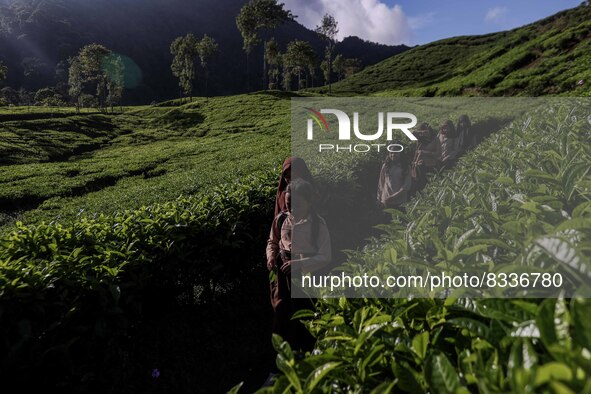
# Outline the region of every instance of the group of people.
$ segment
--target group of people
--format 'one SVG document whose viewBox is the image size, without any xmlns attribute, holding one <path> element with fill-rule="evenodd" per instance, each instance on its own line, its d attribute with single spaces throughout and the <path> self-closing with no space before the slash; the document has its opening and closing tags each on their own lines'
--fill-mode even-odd
<svg viewBox="0 0 591 394">
<path fill-rule="evenodd" d="M 427 175 L 441 168 L 450 168 L 462 152 L 476 145 L 475 135 L 472 130 L 471 121 L 467 115 L 461 115 L 456 125 L 450 120 L 446 120 L 439 128 L 438 133 L 426 123 L 422 123 L 413 133 L 418 140 L 411 155 L 404 151 L 398 152 L 389 152 L 381 168 L 378 182 L 377 199 L 378 206 L 382 208 L 399 208 L 414 194 L 425 186 L 427 181 Z"/>
<path fill-rule="evenodd" d="M 291 276 L 307 273 L 317 273 L 327 268 L 331 260 L 331 239 L 326 222 L 315 209 L 318 198 L 318 194 L 315 182 L 304 160 L 296 157 L 290 157 L 284 162 L 277 190 L 274 213 L 266 248 L 266 266 L 270 274 L 270 298 L 273 309 L 272 332 L 279 335 L 290 344 L 293 349 L 306 351 L 312 349 L 315 340 L 302 323 L 292 317 L 298 310 L 314 308 L 314 300 L 307 298 L 292 298 L 292 285 Z M 437 134 L 427 123 L 422 123 L 414 134 L 418 140 L 412 154 L 401 152 L 390 152 L 382 166 L 379 178 L 377 199 L 381 208 L 399 208 L 415 192 L 421 189 L 426 184 L 427 174 L 441 167 L 450 168 L 461 152 L 475 144 L 470 121 L 466 115 L 462 115 L 456 127 L 452 121 L 448 120 L 442 124 Z M 270 384 L 274 373 L 271 373 L 265 385 Z"/>
</svg>

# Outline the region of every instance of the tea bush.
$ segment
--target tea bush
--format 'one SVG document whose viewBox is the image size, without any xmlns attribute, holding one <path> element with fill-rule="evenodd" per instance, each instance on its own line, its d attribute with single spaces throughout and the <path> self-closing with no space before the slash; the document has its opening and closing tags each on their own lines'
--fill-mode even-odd
<svg viewBox="0 0 591 394">
<path fill-rule="evenodd" d="M 290 346 L 278 337 L 274 338 L 278 368 L 282 371 L 273 387 L 261 389 L 259 393 L 299 392 L 352 393 L 420 392 L 431 393 L 506 392 L 591 393 L 591 299 L 580 297 L 566 298 L 562 293 L 553 298 L 462 298 L 461 293 L 447 298 L 394 298 L 320 299 L 315 312 L 305 311 L 299 313 L 317 339 L 315 350 L 303 358 L 296 357 Z M 520 267 L 530 266 L 561 269 L 582 290 L 588 289 L 591 269 L 591 152 L 588 107 L 546 106 L 494 135 L 461 159 L 455 169 L 432 180 L 419 197 L 408 203 L 406 214 L 394 211 L 392 223 L 384 226 L 386 234 L 361 252 L 352 253 L 345 267 L 355 274 L 390 269 L 392 273 L 417 272 L 428 266 L 435 271 L 445 269 L 460 272 L 468 268 L 467 262 L 481 269 L 495 270 L 492 262 Z"/>
<path fill-rule="evenodd" d="M 211 188 L 199 195 L 182 197 L 174 201 L 92 218 L 84 218 L 67 226 L 54 223 L 27 226 L 19 222 L 13 231 L 0 239 L 0 367 L 4 381 L 13 380 L 21 385 L 38 385 L 45 388 L 74 387 L 94 372 L 102 357 L 112 349 L 117 338 L 128 335 L 129 328 L 147 306 L 172 300 L 179 302 L 205 302 L 239 281 L 248 279 L 264 247 L 257 240 L 266 239 L 273 208 L 276 172 L 267 172 L 232 183 Z"/>
</svg>

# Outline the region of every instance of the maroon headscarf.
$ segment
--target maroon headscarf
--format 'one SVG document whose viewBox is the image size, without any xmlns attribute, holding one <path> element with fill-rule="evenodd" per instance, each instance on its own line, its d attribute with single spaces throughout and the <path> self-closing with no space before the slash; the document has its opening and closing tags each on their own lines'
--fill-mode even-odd
<svg viewBox="0 0 591 394">
<path fill-rule="evenodd" d="M 285 191 L 289 182 L 290 182 L 292 178 L 299 178 L 304 180 L 315 186 L 313 178 L 304 160 L 298 157 L 293 156 L 287 158 L 283 163 L 281 175 L 276 196 L 274 218 L 281 212 L 286 210 L 285 203 Z"/>
</svg>

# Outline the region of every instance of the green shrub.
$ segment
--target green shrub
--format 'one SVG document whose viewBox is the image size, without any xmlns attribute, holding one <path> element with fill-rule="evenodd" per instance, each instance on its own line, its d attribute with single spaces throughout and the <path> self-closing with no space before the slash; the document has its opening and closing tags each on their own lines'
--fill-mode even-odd
<svg viewBox="0 0 591 394">
<path fill-rule="evenodd" d="M 315 351 L 301 359 L 278 336 L 274 339 L 280 375 L 272 389 L 261 389 L 259 393 L 290 392 L 358 393 L 406 392 L 411 393 L 530 392 L 589 392 L 591 388 L 591 327 L 588 316 L 591 312 L 591 299 L 576 297 L 568 299 L 560 295 L 555 298 L 450 298 L 322 299 L 317 303 L 315 313 L 305 311 L 299 314 L 317 339 Z M 407 204 L 407 214 L 393 212 L 393 222 L 383 227 L 387 234 L 360 252 L 352 253 L 344 268 L 352 275 L 377 272 L 399 275 L 424 269 L 463 272 L 471 266 L 490 272 L 501 265 L 510 265 L 515 269 L 543 265 L 550 273 L 559 271 L 580 290 L 589 290 L 591 265 L 591 186 L 588 106 L 546 106 L 528 115 L 525 123 L 516 121 L 504 130 L 493 135 L 476 149 L 460 159 L 455 169 L 433 180 L 416 199 Z M 552 239 L 561 247 L 547 247 L 547 239 Z"/>
<path fill-rule="evenodd" d="M 255 269 L 264 246 L 254 241 L 266 239 L 273 207 L 276 173 L 265 173 L 235 183 L 214 187 L 197 196 L 182 197 L 172 202 L 148 206 L 114 215 L 80 220 L 66 227 L 55 223 L 26 226 L 18 223 L 14 231 L 0 240 L 0 366 L 6 382 L 9 378 L 21 387 L 37 385 L 46 389 L 62 386 L 77 387 L 97 368 L 105 354 L 111 351 L 116 340 L 128 334 L 129 327 L 141 316 L 143 309 L 159 303 L 176 302 L 206 302 L 214 297 L 217 290 L 248 279 L 248 273 Z"/>
</svg>

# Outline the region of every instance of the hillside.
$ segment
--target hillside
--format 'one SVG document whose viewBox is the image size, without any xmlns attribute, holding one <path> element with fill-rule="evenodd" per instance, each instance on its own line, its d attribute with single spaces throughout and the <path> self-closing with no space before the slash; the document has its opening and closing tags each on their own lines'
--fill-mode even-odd
<svg viewBox="0 0 591 394">
<path fill-rule="evenodd" d="M 84 45 L 95 42 L 100 43 L 125 56 L 127 92 L 124 96 L 127 104 L 148 103 L 178 97 L 177 83 L 170 70 L 171 57 L 169 47 L 175 37 L 192 32 L 199 37 L 206 33 L 220 43 L 220 54 L 210 63 L 211 75 L 208 92 L 216 95 L 246 92 L 246 59 L 241 36 L 236 26 L 235 17 L 246 0 L 146 0 L 102 0 L 98 1 L 76 0 L 39 1 L 35 0 L 0 0 L 0 60 L 8 66 L 9 73 L 4 85 L 33 90 L 63 82 L 67 75 L 63 69 L 56 76 L 56 66 L 77 52 Z M 405 46 L 378 45 L 350 36 L 337 45 L 337 52 L 347 57 L 358 57 L 368 66 L 409 48 Z M 319 55 L 323 53 L 324 44 L 315 33 L 296 22 L 290 22 L 273 31 L 263 33 L 268 37 L 276 37 L 282 50 L 294 39 L 309 41 Z M 250 81 L 255 90 L 262 88 L 262 45 L 258 45 L 250 57 Z M 200 92 L 202 80 L 199 74 L 196 92 Z"/>
<path fill-rule="evenodd" d="M 269 275 L 263 260 L 273 210 L 279 164 L 291 151 L 290 99 L 313 94 L 267 91 L 122 108 L 120 113 L 76 112 L 71 108 L 0 108 L 0 374 L 6 387 L 19 387 L 25 392 L 132 392 L 217 393 L 245 381 L 240 393 L 255 392 L 276 360 L 281 372 L 271 392 L 456 392 L 590 392 L 591 301 L 568 293 L 545 299 L 518 280 L 528 298 L 514 299 L 487 282 L 481 298 L 466 298 L 466 293 L 444 293 L 448 298 L 410 297 L 402 290 L 387 298 L 319 299 L 314 314 L 301 314 L 317 339 L 316 350 L 303 356 L 276 338 L 270 345 Z M 494 108 L 485 100 L 469 98 L 460 106 L 450 97 L 433 104 L 419 97 L 414 104 L 433 126 L 470 112 L 477 146 L 464 152 L 454 167 L 430 176 L 427 185 L 398 213 L 392 210 L 382 237 L 366 239 L 367 228 L 355 225 L 358 251 L 349 250 L 345 267 L 349 273 L 407 274 L 496 272 L 527 273 L 540 266 L 582 291 L 591 289 L 591 197 L 589 100 L 570 99 L 523 114 L 515 98 L 504 99 L 506 107 Z M 460 37 L 418 47 L 333 86 L 337 94 L 412 95 L 558 94 L 580 95 L 589 93 L 589 9 L 580 7 L 520 29 L 478 37 Z M 383 213 L 375 205 L 375 188 L 383 156 L 376 154 L 331 161 L 328 155 L 309 165 L 324 196 L 319 210 L 329 227 L 334 250 L 344 249 L 339 232 L 362 216 L 364 226 Z M 133 13 L 132 0 L 110 1 L 67 0 L 100 21 L 105 32 L 119 23 L 110 12 Z M 45 7 L 66 12 L 57 1 L 29 1 L 35 7 L 14 11 L 29 29 L 46 26 Z M 179 1 L 147 0 L 143 3 L 177 15 L 157 20 L 158 26 L 191 24 L 173 5 Z M 155 92 L 148 79 L 164 84 L 158 75 L 144 74 L 144 84 L 136 92 Z M 90 18 L 63 22 L 64 33 L 83 28 Z M 165 38 L 152 44 L 158 56 L 166 55 Z M 149 48 L 147 41 L 129 39 L 139 50 Z M 12 51 L 37 50 L 35 45 L 12 46 Z M 225 73 L 228 85 L 241 79 L 239 74 Z M 21 34 L 19 44 L 39 42 Z M 500 114 L 518 112 L 512 123 Z M 226 58 L 229 67 L 241 68 L 237 61 Z M 48 36 L 47 49 L 58 43 Z M 284 29 L 300 29 L 295 23 Z"/>
<path fill-rule="evenodd" d="M 488 95 L 497 96 L 520 95 L 590 95 L 591 88 L 591 7 L 582 5 L 514 30 L 478 36 L 465 36 L 452 38 L 417 47 L 367 68 L 361 72 L 333 85 L 333 91 L 337 94 L 374 94 L 428 96 L 463 95 Z"/>
<path fill-rule="evenodd" d="M 157 106 L 128 108 L 124 114 L 76 113 L 67 110 L 57 113 L 52 112 L 0 114 L 0 226 L 17 218 L 26 222 L 37 222 L 41 220 L 70 219 L 81 213 L 110 213 L 159 201 L 169 201 L 182 194 L 195 193 L 205 186 L 233 180 L 260 170 L 275 170 L 289 151 L 289 126 L 284 120 L 289 113 L 289 95 L 280 91 L 205 99 L 200 98 L 178 107 L 173 102 Z"/>
</svg>

